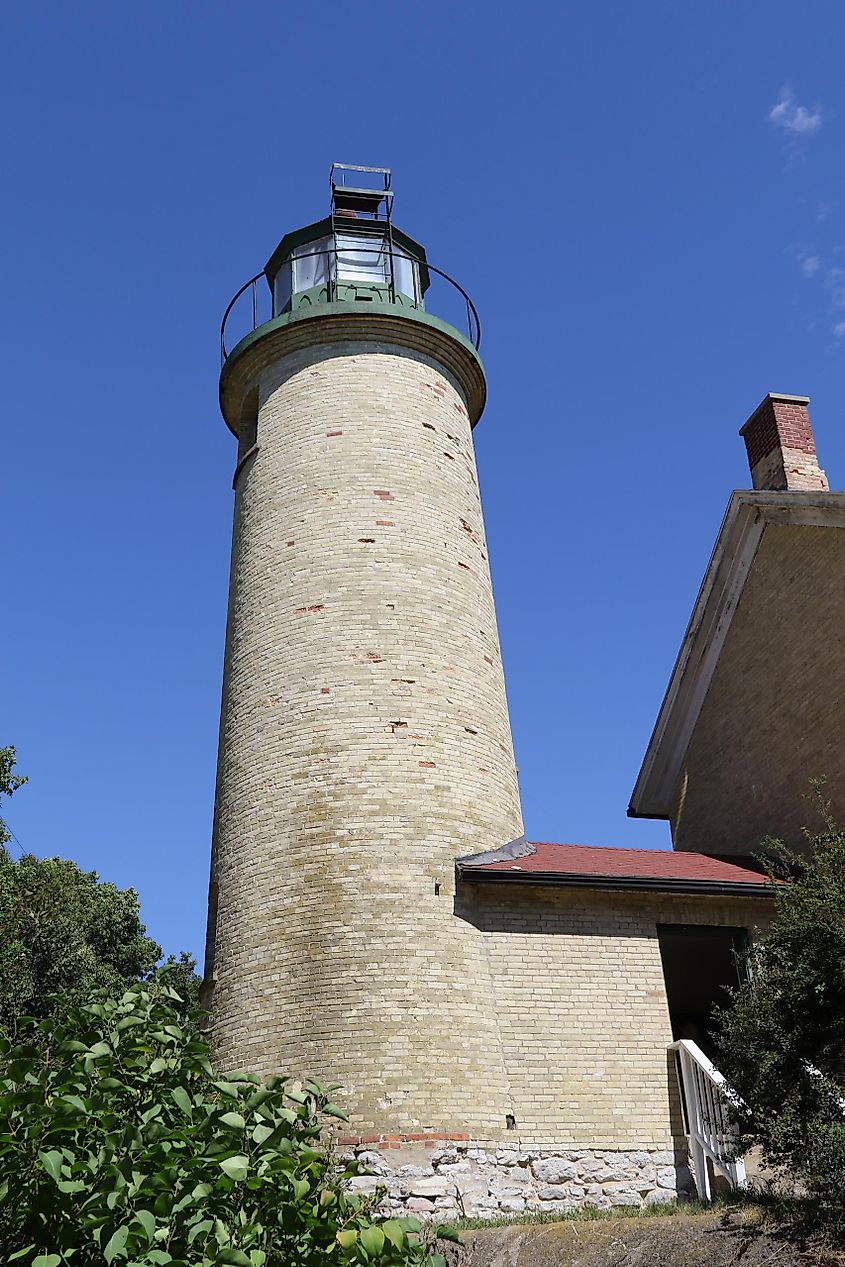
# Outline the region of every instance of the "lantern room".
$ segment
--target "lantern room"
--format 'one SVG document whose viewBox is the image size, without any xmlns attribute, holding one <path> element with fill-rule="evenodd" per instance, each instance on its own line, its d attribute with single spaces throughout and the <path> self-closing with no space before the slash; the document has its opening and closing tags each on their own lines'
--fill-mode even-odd
<svg viewBox="0 0 845 1267">
<path fill-rule="evenodd" d="M 391 216 L 393 196 L 390 169 L 334 163 L 330 171 L 331 211 L 328 217 L 285 236 L 266 265 L 265 273 L 272 292 L 273 317 L 304 307 L 335 301 L 384 302 L 421 309 L 430 280 L 424 248 L 394 225 Z"/>
</svg>

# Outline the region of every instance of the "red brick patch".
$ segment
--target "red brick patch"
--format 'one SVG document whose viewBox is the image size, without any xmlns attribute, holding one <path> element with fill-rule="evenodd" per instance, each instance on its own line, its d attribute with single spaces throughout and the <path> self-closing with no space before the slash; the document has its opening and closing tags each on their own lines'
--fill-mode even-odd
<svg viewBox="0 0 845 1267">
<path fill-rule="evenodd" d="M 340 1147 L 368 1145 L 372 1144 L 384 1148 L 399 1148 L 403 1143 L 424 1142 L 426 1147 L 433 1147 L 437 1142 L 450 1141 L 470 1141 L 470 1135 L 465 1132 L 437 1132 L 432 1129 L 411 1134 L 357 1135 L 339 1136 L 337 1142 Z"/>
</svg>

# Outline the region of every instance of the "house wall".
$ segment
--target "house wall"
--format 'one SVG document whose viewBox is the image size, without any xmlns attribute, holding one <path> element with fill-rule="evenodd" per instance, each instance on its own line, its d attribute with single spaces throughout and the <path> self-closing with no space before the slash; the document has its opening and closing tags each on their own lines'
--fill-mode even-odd
<svg viewBox="0 0 845 1267">
<path fill-rule="evenodd" d="M 666 1149 L 674 1144 L 665 1048 L 672 1038 L 657 932 L 657 924 L 699 924 L 753 928 L 769 914 L 766 900 L 739 900 L 516 885 L 463 885 L 462 914 L 484 932 L 493 983 L 498 1029 L 519 1139 L 535 1144 L 608 1149 Z"/>
<path fill-rule="evenodd" d="M 845 532 L 837 528 L 768 525 L 765 529 L 681 767 L 671 815 L 674 848 L 729 854 L 752 853 L 769 834 L 800 847 L 804 842 L 802 827 L 820 829 L 823 824 L 806 799 L 811 779 L 824 775 L 834 814 L 841 822 L 845 809 L 845 746 L 840 742 L 842 699 L 845 694 L 845 639 L 842 628 L 842 592 L 838 578 L 845 574 Z"/>
<path fill-rule="evenodd" d="M 496 1044 L 508 1078 L 508 1109 L 516 1125 L 489 1136 L 430 1142 L 430 1150 L 401 1137 L 347 1139 L 375 1172 L 359 1181 L 365 1190 L 380 1181 L 388 1186 L 387 1206 L 427 1213 L 458 1209 L 471 1213 L 518 1212 L 532 1208 L 565 1209 L 587 1204 L 603 1207 L 660 1203 L 690 1184 L 674 1070 L 666 1049 L 672 1038 L 657 931 L 658 924 L 699 924 L 727 927 L 765 928 L 772 911 L 766 899 L 725 899 L 482 883 L 462 885 L 455 913 L 481 932 L 492 982 L 497 1023 Z"/>
</svg>

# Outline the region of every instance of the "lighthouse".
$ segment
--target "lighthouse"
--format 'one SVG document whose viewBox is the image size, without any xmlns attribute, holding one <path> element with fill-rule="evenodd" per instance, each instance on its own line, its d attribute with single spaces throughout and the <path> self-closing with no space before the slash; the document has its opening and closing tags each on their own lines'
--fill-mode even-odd
<svg viewBox="0 0 845 1267">
<path fill-rule="evenodd" d="M 328 216 L 284 236 L 263 271 L 241 288 L 224 321 L 220 399 L 223 418 L 235 437 L 234 518 L 214 822 L 204 992 L 218 1067 L 324 1078 L 340 1084 L 354 1125 L 379 1132 L 454 1131 L 484 1137 L 502 1130 L 510 1105 L 483 929 L 463 916 L 455 891 L 455 858 L 499 848 L 520 837 L 523 827 L 472 436 L 487 395 L 476 314 L 468 295 L 427 258 L 424 248 L 395 224 L 390 171 L 334 164 Z"/>
</svg>

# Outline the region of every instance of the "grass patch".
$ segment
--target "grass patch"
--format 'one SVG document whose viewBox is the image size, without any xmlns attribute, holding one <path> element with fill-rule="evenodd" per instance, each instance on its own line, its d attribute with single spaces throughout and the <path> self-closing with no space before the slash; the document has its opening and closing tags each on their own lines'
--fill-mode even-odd
<svg viewBox="0 0 845 1267">
<path fill-rule="evenodd" d="M 742 1209 L 759 1208 L 759 1200 L 752 1196 L 734 1192 L 729 1197 L 717 1198 L 709 1203 L 691 1199 L 677 1199 L 663 1204 L 640 1207 L 632 1206 L 617 1206 L 606 1209 L 584 1206 L 572 1211 L 548 1210 L 539 1210 L 510 1215 L 501 1214 L 490 1217 L 462 1217 L 448 1223 L 458 1231 L 510 1226 L 603 1221 L 618 1219 L 644 1219 L 682 1215 L 698 1215 L 733 1212 Z"/>
</svg>

